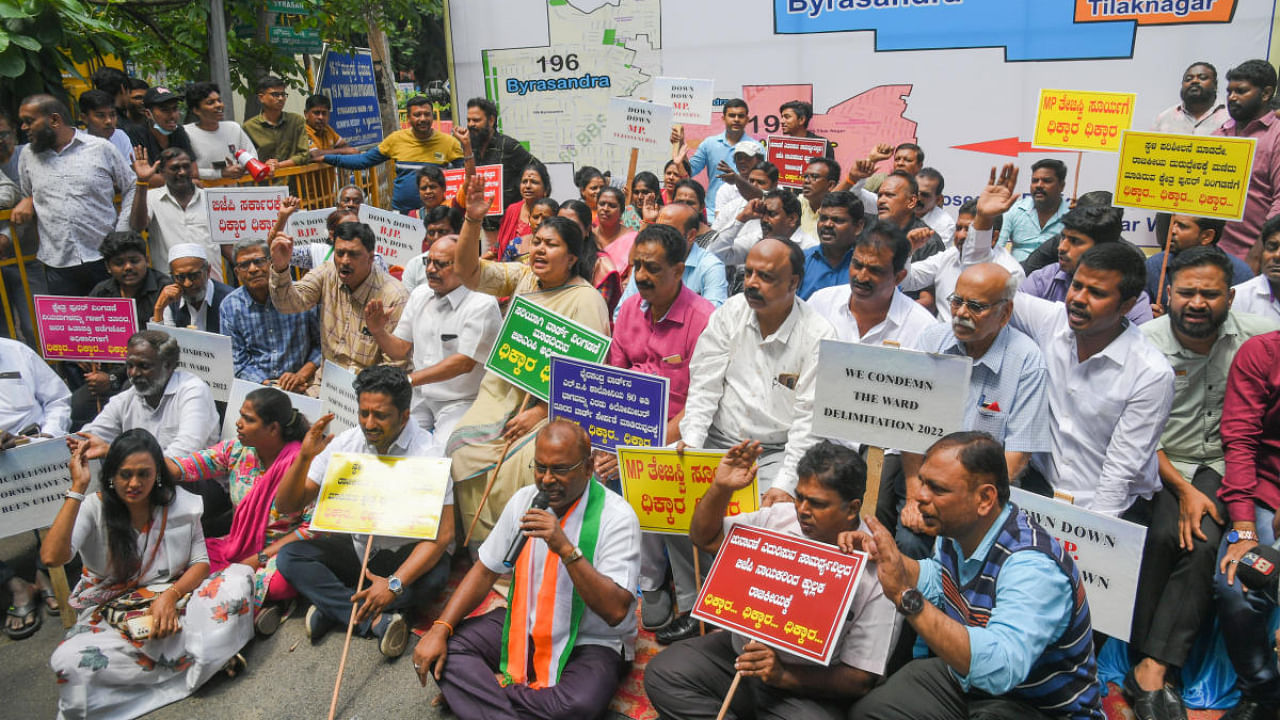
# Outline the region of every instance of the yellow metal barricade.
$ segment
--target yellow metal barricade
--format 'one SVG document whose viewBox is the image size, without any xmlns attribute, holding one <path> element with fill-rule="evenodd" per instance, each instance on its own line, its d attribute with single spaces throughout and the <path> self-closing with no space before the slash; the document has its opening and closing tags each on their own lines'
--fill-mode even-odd
<svg viewBox="0 0 1280 720">
<path fill-rule="evenodd" d="M 28 256 L 24 256 L 16 235 L 16 231 L 11 226 L 10 235 L 13 257 L 0 260 L 0 268 L 5 268 L 16 265 L 18 269 L 23 293 L 27 301 L 26 307 L 31 321 L 31 327 L 34 332 L 36 326 L 34 305 L 26 268 L 26 262 L 32 258 Z M 17 319 L 14 314 L 8 287 L 6 283 L 0 281 L 0 302 L 2 306 L 9 336 L 17 338 Z M 9 221 L 11 210 L 2 210 L 0 214 L 0 222 Z"/>
</svg>

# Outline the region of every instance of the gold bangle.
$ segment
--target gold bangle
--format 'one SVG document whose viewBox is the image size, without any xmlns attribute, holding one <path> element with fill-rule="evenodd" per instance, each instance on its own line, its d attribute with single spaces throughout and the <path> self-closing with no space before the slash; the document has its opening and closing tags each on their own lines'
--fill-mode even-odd
<svg viewBox="0 0 1280 720">
<path fill-rule="evenodd" d="M 135 181 L 135 185 L 141 187 L 148 187 L 149 189 L 150 185 L 149 182 L 137 181 Z"/>
<path fill-rule="evenodd" d="M 454 633 L 454 628 L 451 624 L 446 621 L 438 619 L 433 621 L 432 625 L 442 625 L 446 627 L 449 633 L 450 638 Z"/>
</svg>

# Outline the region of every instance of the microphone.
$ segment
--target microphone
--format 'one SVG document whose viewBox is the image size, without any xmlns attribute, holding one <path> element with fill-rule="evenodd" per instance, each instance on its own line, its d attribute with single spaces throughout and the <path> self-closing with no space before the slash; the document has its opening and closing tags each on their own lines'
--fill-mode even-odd
<svg viewBox="0 0 1280 720">
<path fill-rule="evenodd" d="M 516 536 L 513 540 L 510 547 L 503 560 L 503 565 L 508 569 L 513 568 L 528 538 L 522 531 L 518 531 Z M 529 509 L 539 509 L 546 510 L 549 506 L 549 495 L 544 491 L 540 491 L 534 496 Z"/>
</svg>

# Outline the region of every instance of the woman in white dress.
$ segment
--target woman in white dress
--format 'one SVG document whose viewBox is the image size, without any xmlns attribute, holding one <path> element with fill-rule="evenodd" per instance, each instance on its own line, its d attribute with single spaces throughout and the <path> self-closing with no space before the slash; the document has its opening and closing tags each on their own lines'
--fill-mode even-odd
<svg viewBox="0 0 1280 720">
<path fill-rule="evenodd" d="M 198 497 L 176 487 L 156 439 L 144 429 L 123 432 L 111 445 L 102 466 L 100 491 L 86 496 L 91 475 L 82 449 L 72 454 L 70 465 L 72 486 L 42 546 L 41 557 L 49 565 L 63 565 L 79 552 L 84 570 L 69 600 L 78 617 L 50 661 L 60 687 L 59 718 L 131 719 L 189 695 L 218 671 L 241 662 L 236 654 L 252 637 L 253 570 L 237 563 L 210 577 L 205 543 L 200 524 L 202 504 Z M 107 621 L 108 602 L 139 596 L 155 597 L 146 613 L 150 620 L 150 636 L 135 641 Z"/>
</svg>

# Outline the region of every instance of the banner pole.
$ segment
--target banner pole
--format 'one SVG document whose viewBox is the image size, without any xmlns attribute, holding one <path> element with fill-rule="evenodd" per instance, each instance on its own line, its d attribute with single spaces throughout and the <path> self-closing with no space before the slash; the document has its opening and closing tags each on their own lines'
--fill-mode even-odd
<svg viewBox="0 0 1280 720">
<path fill-rule="evenodd" d="M 328 720 L 334 720 L 344 671 L 355 623 L 356 605 L 353 601 L 351 615 L 350 615 L 343 648 L 334 687 L 328 716 Z M 374 536 L 370 534 L 367 540 L 362 562 L 361 569 L 356 588 L 356 594 L 360 593 L 363 589 L 364 580 L 368 565 Z"/>
<path fill-rule="evenodd" d="M 1077 151 L 1077 166 L 1073 185 L 1073 189 L 1071 198 L 1074 203 L 1078 198 L 1078 188 L 1082 163 L 1083 151 Z"/>
<path fill-rule="evenodd" d="M 700 597 L 702 590 L 702 574 L 700 566 L 700 549 L 695 545 L 692 549 L 694 571 L 695 577 L 695 597 Z M 699 635 L 705 635 L 705 623 L 699 619 Z"/>
<path fill-rule="evenodd" d="M 1163 308 L 1167 307 L 1164 299 L 1166 275 L 1170 257 L 1172 244 L 1172 231 L 1167 234 L 1164 250 L 1164 254 L 1162 259 L 1160 276 L 1157 288 L 1157 295 L 1152 301 Z"/>
<path fill-rule="evenodd" d="M 629 207 L 632 203 L 632 186 L 638 162 L 639 147 L 633 147 L 630 152 L 629 165 L 625 185 L 625 192 L 626 196 L 625 203 Z"/>
<path fill-rule="evenodd" d="M 884 457 L 884 449 L 877 446 L 869 446 L 867 461 L 867 481 L 862 506 L 864 514 L 869 510 L 873 515 L 877 505 L 881 484 L 881 476 L 883 471 Z"/>
<path fill-rule="evenodd" d="M 724 720 L 730 705 L 732 699 L 739 685 L 742 675 L 740 671 L 735 673 L 733 680 L 715 720 Z"/>
<path fill-rule="evenodd" d="M 486 503 L 496 479 L 511 447 L 517 438 L 512 438 L 506 443 L 493 471 L 488 480 L 484 491 L 473 516 L 464 540 L 463 547 L 468 547 L 479 516 Z M 532 395 L 526 392 L 524 398 L 514 416 L 520 415 L 526 408 Z"/>
</svg>

